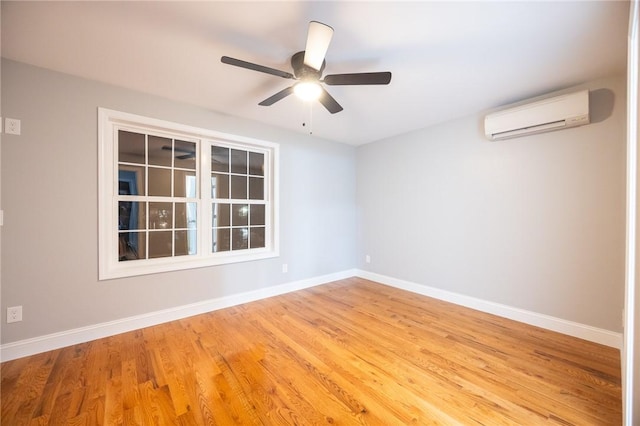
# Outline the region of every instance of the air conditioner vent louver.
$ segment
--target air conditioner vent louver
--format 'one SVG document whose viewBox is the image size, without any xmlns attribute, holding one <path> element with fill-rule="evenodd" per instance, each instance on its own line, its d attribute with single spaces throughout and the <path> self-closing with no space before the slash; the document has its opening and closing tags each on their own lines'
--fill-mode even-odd
<svg viewBox="0 0 640 426">
<path fill-rule="evenodd" d="M 520 105 L 489 114 L 485 118 L 485 136 L 491 140 L 499 140 L 552 131 L 589 124 L 589 93 L 587 89 L 579 92 L 562 95 Z"/>
</svg>

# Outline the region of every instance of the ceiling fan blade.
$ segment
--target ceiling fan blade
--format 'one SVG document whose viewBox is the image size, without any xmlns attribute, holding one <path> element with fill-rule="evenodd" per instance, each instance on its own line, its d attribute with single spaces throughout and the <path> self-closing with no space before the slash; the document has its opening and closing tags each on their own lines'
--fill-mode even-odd
<svg viewBox="0 0 640 426">
<path fill-rule="evenodd" d="M 324 60 L 333 34 L 333 28 L 325 24 L 315 21 L 310 21 L 305 49 L 304 64 L 318 71 L 321 69 Z"/>
<path fill-rule="evenodd" d="M 178 146 L 174 147 L 168 145 L 164 145 L 161 149 L 164 150 L 173 151 L 177 153 L 181 152 L 186 154 L 177 155 L 174 157 L 180 160 L 184 160 L 194 158 L 196 157 L 196 154 L 194 150 L 190 149 L 183 148 L 177 147 Z"/>
<path fill-rule="evenodd" d="M 259 105 L 264 106 L 269 106 L 280 100 L 293 93 L 293 86 L 286 88 L 266 99 L 259 103 Z"/>
<path fill-rule="evenodd" d="M 343 110 L 343 107 L 339 104 L 337 102 L 323 87 L 322 92 L 318 100 L 332 115 Z"/>
<path fill-rule="evenodd" d="M 173 150 L 176 152 L 180 152 L 184 153 L 193 154 L 195 155 L 195 151 L 192 149 L 182 148 L 177 146 L 172 148 L 172 146 L 168 145 L 164 145 L 163 147 L 162 145 L 162 150 L 169 150 L 169 151 Z"/>
<path fill-rule="evenodd" d="M 384 85 L 389 84 L 392 75 L 391 72 L 372 72 L 370 73 L 363 73 L 341 74 L 328 75 L 324 77 L 324 82 L 328 85 Z"/>
<path fill-rule="evenodd" d="M 290 73 L 286 72 L 272 68 L 237 59 L 225 56 L 222 56 L 220 61 L 226 64 L 237 66 L 243 68 L 265 73 L 277 76 L 284 78 L 292 79 L 295 77 Z"/>
<path fill-rule="evenodd" d="M 191 159 L 196 157 L 196 156 L 195 152 L 194 152 L 186 154 L 177 156 L 176 157 L 177 159 L 182 160 Z"/>
</svg>

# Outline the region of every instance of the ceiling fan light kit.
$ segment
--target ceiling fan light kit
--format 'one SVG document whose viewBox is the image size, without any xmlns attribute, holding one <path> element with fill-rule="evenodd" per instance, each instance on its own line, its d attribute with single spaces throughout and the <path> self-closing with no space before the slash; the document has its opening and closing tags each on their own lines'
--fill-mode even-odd
<svg viewBox="0 0 640 426">
<path fill-rule="evenodd" d="M 304 101 L 313 101 L 318 99 L 322 93 L 322 88 L 317 82 L 313 81 L 302 81 L 295 84 L 293 90 L 297 97 Z"/>
<path fill-rule="evenodd" d="M 299 81 L 292 86 L 284 89 L 259 103 L 262 106 L 269 106 L 293 93 L 300 98 L 307 101 L 318 100 L 332 115 L 343 110 L 342 106 L 322 87 L 321 83 L 328 85 L 385 85 L 390 83 L 391 77 L 391 72 L 374 72 L 326 75 L 322 80 L 322 73 L 326 65 L 325 57 L 333 34 L 333 29 L 329 26 L 316 21 L 310 21 L 305 50 L 295 53 L 291 59 L 293 74 L 272 68 L 225 56 L 220 57 L 223 63 L 288 79 Z"/>
</svg>

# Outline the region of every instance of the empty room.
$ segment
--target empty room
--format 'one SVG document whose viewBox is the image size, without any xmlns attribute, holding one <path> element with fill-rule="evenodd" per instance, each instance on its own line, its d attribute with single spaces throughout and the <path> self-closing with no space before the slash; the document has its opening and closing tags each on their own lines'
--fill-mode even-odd
<svg viewBox="0 0 640 426">
<path fill-rule="evenodd" d="M 427 425 L 640 425 L 640 292 L 636 290 L 638 98 L 638 2 L 634 1 L 281 1 L 2 1 L 0 89 L 0 295 L 1 425 Z"/>
</svg>

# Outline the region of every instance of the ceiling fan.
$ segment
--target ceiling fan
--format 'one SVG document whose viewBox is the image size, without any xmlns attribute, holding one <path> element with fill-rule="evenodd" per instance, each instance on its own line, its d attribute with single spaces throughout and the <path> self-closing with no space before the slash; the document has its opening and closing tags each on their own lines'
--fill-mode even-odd
<svg viewBox="0 0 640 426">
<path fill-rule="evenodd" d="M 169 145 L 164 145 L 166 146 L 162 146 L 162 150 L 174 151 L 176 153 L 175 156 L 176 159 L 183 160 L 194 158 L 196 157 L 196 153 L 194 149 L 190 149 L 178 147 L 173 147 Z"/>
<path fill-rule="evenodd" d="M 317 21 L 310 21 L 305 50 L 295 53 L 291 59 L 292 73 L 225 56 L 220 57 L 223 63 L 273 75 L 287 79 L 298 80 L 295 84 L 280 91 L 259 103 L 262 106 L 270 106 L 293 93 L 306 100 L 312 100 L 316 99 L 332 114 L 342 111 L 343 107 L 325 90 L 320 83 L 328 85 L 384 85 L 389 84 L 391 77 L 391 72 L 374 72 L 326 75 L 322 80 L 322 73 L 326 65 L 325 56 L 333 34 L 333 28 Z"/>
</svg>

